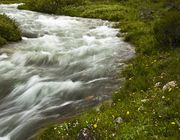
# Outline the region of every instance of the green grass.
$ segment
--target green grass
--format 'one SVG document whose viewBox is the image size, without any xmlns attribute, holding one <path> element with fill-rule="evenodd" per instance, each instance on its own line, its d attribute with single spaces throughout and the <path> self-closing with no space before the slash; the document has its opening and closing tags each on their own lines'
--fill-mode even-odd
<svg viewBox="0 0 180 140">
<path fill-rule="evenodd" d="M 11 19 L 5 15 L 0 15 L 0 47 L 4 45 L 8 42 L 12 42 L 21 40 L 21 33 L 15 21 Z"/>
<path fill-rule="evenodd" d="M 154 28 L 159 21 L 165 18 L 167 13 L 171 11 L 179 12 L 180 4 L 177 0 L 158 0 L 160 1 L 152 0 L 127 0 L 105 1 L 101 0 L 96 2 L 86 2 L 86 4 L 78 6 L 70 5 L 59 8 L 54 12 L 57 14 L 75 16 L 97 18 L 106 19 L 112 21 L 119 21 L 118 27 L 123 33 L 124 40 L 133 44 L 136 49 L 136 56 L 128 62 L 122 73 L 121 72 L 119 77 L 125 77 L 125 81 L 123 87 L 118 89 L 113 94 L 112 103 L 103 103 L 97 107 L 90 110 L 62 123 L 58 123 L 48 126 L 37 133 L 37 139 L 42 140 L 60 140 L 58 139 L 66 140 L 77 139 L 79 132 L 84 128 L 88 128 L 93 138 L 100 140 L 141 139 L 175 140 L 179 139 L 180 129 L 180 118 L 179 111 L 180 91 L 179 87 L 180 83 L 180 47 L 178 43 L 174 49 L 170 44 L 162 45 L 158 43 L 155 35 Z M 176 81 L 176 85 L 163 90 L 163 88 L 169 81 Z M 122 117 L 123 122 L 119 124 L 113 121 L 118 117 Z M 20 8 L 27 8 L 33 10 L 28 4 Z"/>
<path fill-rule="evenodd" d="M 27 2 L 29 0 L 0 0 L 0 4 L 7 4 L 20 3 Z"/>
<path fill-rule="evenodd" d="M 13 42 L 21 40 L 21 32 L 19 28 L 18 27 L 17 23 L 12 19 L 11 19 L 5 15 L 0 15 L 0 48 L 4 45 L 8 43 L 9 42 Z M 16 3 L 27 2 L 27 0 L 0 0 L 0 4 L 9 4 Z"/>
</svg>

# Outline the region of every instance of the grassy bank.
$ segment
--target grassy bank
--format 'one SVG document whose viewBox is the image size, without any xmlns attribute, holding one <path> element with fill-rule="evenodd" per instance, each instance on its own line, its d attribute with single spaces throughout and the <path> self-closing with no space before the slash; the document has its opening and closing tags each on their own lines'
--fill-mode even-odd
<svg viewBox="0 0 180 140">
<path fill-rule="evenodd" d="M 79 4 L 75 3 L 60 5 L 55 7 L 46 2 L 51 2 L 53 0 L 47 1 L 41 0 L 31 1 L 19 8 L 24 8 L 43 12 L 74 16 L 98 18 L 114 21 L 119 21 L 119 25 L 116 26 L 124 33 L 123 36 L 125 40 L 133 44 L 136 48 L 136 57 L 129 61 L 123 72 L 119 76 L 127 78 L 122 88 L 120 88 L 113 94 L 112 103 L 105 103 L 83 114 L 61 124 L 56 124 L 49 126 L 38 133 L 37 139 L 42 140 L 66 140 L 77 139 L 81 140 L 90 139 L 95 139 L 99 140 L 110 139 L 116 140 L 125 139 L 161 139 L 174 140 L 179 139 L 180 129 L 180 116 L 179 111 L 180 91 L 179 87 L 180 83 L 180 46 L 179 42 L 180 20 L 179 15 L 180 5 L 178 0 L 173 0 L 169 1 L 163 0 L 122 0 L 110 1 L 106 0 L 79 2 Z"/>
<path fill-rule="evenodd" d="M 17 25 L 14 20 L 11 19 L 5 15 L 0 15 L 0 47 L 6 44 L 8 43 L 6 42 L 12 42 L 21 40 L 21 33 Z"/>
<path fill-rule="evenodd" d="M 16 22 L 12 19 L 11 19 L 5 15 L 0 15 L 0 47 L 1 47 L 6 44 L 8 43 L 6 42 L 12 42 L 21 40 L 21 33 Z M 0 4 L 2 4 L 17 3 L 22 2 L 22 0 L 0 0 Z"/>
<path fill-rule="evenodd" d="M 29 0 L 0 0 L 0 4 L 7 4 L 20 3 L 27 2 Z"/>
</svg>

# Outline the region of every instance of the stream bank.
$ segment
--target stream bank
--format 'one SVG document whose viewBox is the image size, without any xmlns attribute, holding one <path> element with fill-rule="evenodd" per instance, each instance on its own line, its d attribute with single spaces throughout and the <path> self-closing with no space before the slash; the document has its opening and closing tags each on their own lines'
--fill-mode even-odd
<svg viewBox="0 0 180 140">
<path fill-rule="evenodd" d="M 22 40 L 21 39 L 21 33 L 19 28 L 18 27 L 17 23 L 5 15 L 0 15 L 0 48 L 4 45 L 8 43 L 9 42 L 13 42 Z"/>
<path fill-rule="evenodd" d="M 111 92 L 117 87 L 119 82 L 116 78 L 117 72 L 123 68 L 124 62 L 133 57 L 134 55 L 134 48 L 129 44 L 117 37 L 119 30 L 112 28 L 113 23 L 108 21 L 97 19 L 87 19 L 75 17 L 52 15 L 17 9 L 18 4 L 12 4 L 8 5 L 0 5 L 1 14 L 5 14 L 16 21 L 18 23 L 22 33 L 22 41 L 9 44 L 0 50 L 2 53 L 0 56 L 0 98 L 1 96 L 0 105 L 0 140 L 26 140 L 38 129 L 43 125 L 54 120 L 60 119 L 61 120 L 68 116 L 72 116 L 81 110 L 83 110 L 96 105 L 111 98 Z"/>
<path fill-rule="evenodd" d="M 37 134 L 38 135 L 37 139 L 46 140 L 57 139 L 77 139 L 82 132 L 87 132 L 84 134 L 90 134 L 92 139 L 178 139 L 180 127 L 179 103 L 180 97 L 179 93 L 180 91 L 179 87 L 180 83 L 180 51 L 179 47 L 173 48 L 167 45 L 157 45 L 153 29 L 156 22 L 165 17 L 166 13 L 172 11 L 179 12 L 178 8 L 179 2 L 176 0 L 169 2 L 165 0 L 156 1 L 148 0 L 143 1 L 139 0 L 129 0 L 125 1 L 115 2 L 103 1 L 91 2 L 86 5 L 76 6 L 64 6 L 64 8 L 58 11 L 57 14 L 61 14 L 75 16 L 99 18 L 114 21 L 119 21 L 119 29 L 126 34 L 123 35 L 125 40 L 132 43 L 136 48 L 136 57 L 132 59 L 128 62 L 128 67 L 126 67 L 120 77 L 125 77 L 126 79 L 124 86 L 115 92 L 113 98 L 113 103 L 104 103 L 99 107 L 83 114 L 66 122 L 49 126 L 44 129 Z"/>
</svg>

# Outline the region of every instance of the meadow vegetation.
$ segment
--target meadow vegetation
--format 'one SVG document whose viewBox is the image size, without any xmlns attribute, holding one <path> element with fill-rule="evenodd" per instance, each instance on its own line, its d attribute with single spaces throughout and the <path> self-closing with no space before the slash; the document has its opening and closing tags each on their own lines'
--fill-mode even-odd
<svg viewBox="0 0 180 140">
<path fill-rule="evenodd" d="M 18 8 L 27 9 L 44 12 L 63 15 L 76 16 L 90 18 L 99 18 L 114 21 L 118 21 L 116 28 L 120 28 L 121 33 L 119 35 L 135 46 L 136 52 L 136 56 L 127 63 L 123 71 L 119 75 L 120 78 L 125 77 L 124 84 L 117 89 L 113 94 L 112 98 L 112 102 L 106 102 L 84 113 L 62 123 L 58 123 L 48 126 L 37 133 L 37 139 L 42 140 L 64 140 L 85 139 L 85 138 L 101 140 L 110 139 L 116 140 L 125 139 L 143 139 L 174 140 L 179 139 L 180 129 L 180 116 L 179 112 L 180 104 L 179 105 L 180 97 L 180 42 L 180 4 L 179 0 L 85 0 L 70 0 L 66 1 L 56 0 L 31 0 Z"/>
</svg>

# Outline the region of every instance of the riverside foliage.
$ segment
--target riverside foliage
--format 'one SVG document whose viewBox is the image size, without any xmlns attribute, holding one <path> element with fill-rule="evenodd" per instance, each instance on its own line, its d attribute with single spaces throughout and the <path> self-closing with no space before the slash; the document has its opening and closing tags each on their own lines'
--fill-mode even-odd
<svg viewBox="0 0 180 140">
<path fill-rule="evenodd" d="M 56 13 L 58 9 L 64 7 L 64 6 L 73 5 L 73 6 L 82 5 L 84 2 L 84 0 L 31 0 L 27 2 L 26 5 L 28 8 L 28 9 L 30 8 L 32 10 L 41 12 L 52 13 Z"/>
<path fill-rule="evenodd" d="M 154 27 L 154 33 L 157 43 L 159 43 L 159 45 L 166 46 L 179 47 L 180 45 L 180 13 L 175 11 L 171 11 L 167 13 L 166 13 L 163 19 L 157 22 Z"/>
<path fill-rule="evenodd" d="M 14 20 L 12 20 L 5 15 L 0 15 L 0 47 L 5 44 L 9 41 L 17 41 L 21 39 L 21 33 L 17 25 Z"/>
<path fill-rule="evenodd" d="M 116 28 L 120 28 L 121 32 L 124 32 L 123 36 L 126 41 L 128 41 L 134 45 L 136 49 L 136 57 L 130 60 L 124 70 L 120 75 L 120 77 L 125 77 L 124 85 L 114 92 L 112 103 L 104 103 L 101 105 L 63 123 L 51 125 L 45 128 L 37 134 L 37 139 L 44 140 L 57 140 L 61 139 L 65 140 L 78 139 L 81 132 L 86 129 L 84 132 L 88 132 L 90 139 L 107 140 L 113 139 L 117 140 L 122 139 L 170 139 L 174 140 L 179 138 L 180 124 L 179 104 L 180 96 L 180 70 L 180 57 L 179 34 L 179 19 L 179 15 L 180 5 L 179 0 L 110 0 L 97 0 L 81 2 L 65 3 L 63 5 L 53 5 L 54 0 L 42 1 L 44 0 L 29 1 L 26 5 L 19 7 L 38 11 L 74 16 L 105 19 L 113 21 L 120 21 Z M 44 10 L 41 6 L 41 4 L 47 6 Z M 52 1 L 52 5 L 48 3 Z M 169 83 L 174 83 L 173 86 Z M 39 7 L 39 2 L 41 3 Z"/>
</svg>

